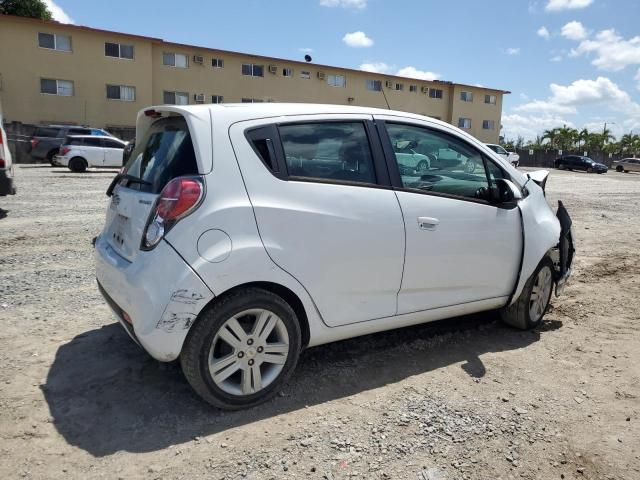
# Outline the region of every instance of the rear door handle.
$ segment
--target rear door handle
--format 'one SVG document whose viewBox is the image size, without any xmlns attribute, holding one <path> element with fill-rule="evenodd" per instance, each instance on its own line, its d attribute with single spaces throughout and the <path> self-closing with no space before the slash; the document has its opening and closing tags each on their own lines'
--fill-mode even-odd
<svg viewBox="0 0 640 480">
<path fill-rule="evenodd" d="M 418 221 L 419 228 L 425 230 L 435 230 L 437 226 L 440 222 L 439 219 L 431 217 L 418 217 L 417 221 Z"/>
</svg>

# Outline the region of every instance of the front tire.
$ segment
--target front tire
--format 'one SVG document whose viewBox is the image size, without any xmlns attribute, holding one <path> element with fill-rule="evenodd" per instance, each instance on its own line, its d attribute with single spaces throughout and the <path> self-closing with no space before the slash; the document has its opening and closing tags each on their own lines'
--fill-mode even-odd
<svg viewBox="0 0 640 480">
<path fill-rule="evenodd" d="M 623 167 L 621 166 L 617 166 L 616 169 L 617 172 L 623 172 Z"/>
<path fill-rule="evenodd" d="M 500 310 L 500 315 L 503 322 L 511 326 L 522 330 L 526 330 L 534 328 L 540 324 L 549 306 L 553 287 L 553 263 L 549 257 L 545 256 L 526 283 L 520 295 L 516 301 Z"/>
<path fill-rule="evenodd" d="M 250 288 L 229 295 L 205 310 L 188 334 L 180 358 L 183 371 L 189 383 L 204 400 L 216 407 L 231 410 L 253 407 L 268 400 L 278 392 L 291 375 L 297 363 L 301 349 L 301 330 L 296 314 L 288 303 L 274 293 L 258 288 Z"/>
<path fill-rule="evenodd" d="M 474 173 L 475 169 L 476 169 L 476 165 L 475 161 L 471 160 L 468 160 L 465 164 L 465 165 L 464 169 L 465 173 L 471 174 Z"/>
</svg>

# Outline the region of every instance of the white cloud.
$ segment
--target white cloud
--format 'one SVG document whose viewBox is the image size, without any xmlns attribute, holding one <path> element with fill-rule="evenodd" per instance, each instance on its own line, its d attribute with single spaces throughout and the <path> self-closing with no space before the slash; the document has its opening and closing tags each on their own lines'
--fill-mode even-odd
<svg viewBox="0 0 640 480">
<path fill-rule="evenodd" d="M 298 50 L 303 53 L 312 53 L 313 51 L 313 49 L 312 48 L 302 47 L 303 48 L 299 48 Z"/>
<path fill-rule="evenodd" d="M 386 74 L 390 72 L 392 67 L 387 64 L 383 62 L 372 62 L 370 63 L 364 63 L 359 66 L 359 70 L 375 73 L 381 73 Z"/>
<path fill-rule="evenodd" d="M 549 86 L 551 94 L 546 100 L 534 100 L 512 108 L 515 113 L 505 116 L 505 124 L 509 121 L 509 135 L 521 135 L 530 138 L 543 129 L 571 123 L 560 116 L 580 114 L 580 107 L 596 106 L 602 111 L 616 114 L 616 118 L 622 117 L 621 123 L 627 130 L 640 124 L 640 104 L 636 103 L 629 94 L 608 78 L 599 76 L 596 80 L 586 79 L 577 80 L 568 85 L 562 85 L 553 83 Z M 549 122 L 551 126 L 547 127 L 545 122 Z"/>
<path fill-rule="evenodd" d="M 513 139 L 521 136 L 527 139 L 532 139 L 539 135 L 545 130 L 557 127 L 563 125 L 573 127 L 573 123 L 558 115 L 531 115 L 509 114 L 502 117 L 503 133 L 506 138 Z"/>
<path fill-rule="evenodd" d="M 525 100 L 523 101 L 528 101 L 530 97 L 526 94 L 524 93 L 520 93 L 519 95 L 520 99 Z"/>
<path fill-rule="evenodd" d="M 638 69 L 638 71 L 634 79 L 637 83 L 637 89 L 640 90 L 640 69 Z"/>
<path fill-rule="evenodd" d="M 519 112 L 531 113 L 532 112 L 542 112 L 548 114 L 573 114 L 577 113 L 576 108 L 572 106 L 560 105 L 551 101 L 539 100 L 534 100 L 532 101 L 513 108 L 514 111 Z"/>
<path fill-rule="evenodd" d="M 510 56 L 512 56 L 519 55 L 521 50 L 520 48 L 507 48 L 505 51 L 506 54 Z"/>
<path fill-rule="evenodd" d="M 367 5 L 367 0 L 320 0 L 320 5 L 327 7 L 337 7 L 357 9 L 365 9 Z"/>
<path fill-rule="evenodd" d="M 563 58 L 561 55 L 556 55 L 550 58 L 551 63 L 552 62 L 561 62 Z"/>
<path fill-rule="evenodd" d="M 430 81 L 439 79 L 442 76 L 438 73 L 420 70 L 413 66 L 407 66 L 396 70 L 395 66 L 387 64 L 383 62 L 368 62 L 360 65 L 358 69 L 365 71 L 374 73 L 387 74 L 416 79 Z"/>
<path fill-rule="evenodd" d="M 433 72 L 429 71 L 425 71 L 419 70 L 412 66 L 407 66 L 397 71 L 395 75 L 429 81 L 435 80 L 440 78 L 440 74 Z"/>
<path fill-rule="evenodd" d="M 550 33 L 548 29 L 544 26 L 543 26 L 536 31 L 537 35 L 545 39 L 549 39 L 550 37 Z"/>
<path fill-rule="evenodd" d="M 73 24 L 74 20 L 58 5 L 52 0 L 44 0 L 44 2 L 51 13 L 54 20 L 62 23 Z"/>
<path fill-rule="evenodd" d="M 347 33 L 342 39 L 344 43 L 350 47 L 358 48 L 362 48 L 371 47 L 375 42 L 370 38 L 362 31 L 357 31 L 355 32 Z"/>
<path fill-rule="evenodd" d="M 593 0 L 549 0 L 544 10 L 551 11 L 561 11 L 566 10 L 579 9 L 587 7 L 593 3 Z"/>
<path fill-rule="evenodd" d="M 576 56 L 593 54 L 595 57 L 591 64 L 603 70 L 617 71 L 621 70 L 630 65 L 635 65 L 640 64 L 640 35 L 629 39 L 625 39 L 618 34 L 614 29 L 607 29 L 599 32 L 594 38 L 581 41 L 577 48 L 572 51 L 572 56 Z"/>
<path fill-rule="evenodd" d="M 571 21 L 563 26 L 561 31 L 561 35 L 568 39 L 577 41 L 585 39 L 587 36 L 587 32 L 584 26 L 580 22 L 576 21 Z"/>
</svg>

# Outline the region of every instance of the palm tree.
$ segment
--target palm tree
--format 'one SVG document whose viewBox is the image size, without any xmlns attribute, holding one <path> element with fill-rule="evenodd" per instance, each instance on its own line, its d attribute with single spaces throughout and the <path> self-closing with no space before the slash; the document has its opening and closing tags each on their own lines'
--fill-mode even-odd
<svg viewBox="0 0 640 480">
<path fill-rule="evenodd" d="M 589 135 L 589 132 L 587 128 L 584 128 L 579 132 L 578 137 L 578 146 L 580 149 L 582 144 L 583 146 L 584 144 Z"/>
<path fill-rule="evenodd" d="M 579 133 L 576 129 L 563 125 L 562 128 L 557 129 L 557 141 L 559 145 L 562 150 L 572 150 L 578 138 Z"/>
<path fill-rule="evenodd" d="M 557 128 L 552 128 L 554 129 L 549 129 L 544 131 L 542 136 L 541 139 L 542 141 L 547 140 L 550 142 L 548 143 L 551 148 L 557 148 L 558 130 Z"/>
</svg>

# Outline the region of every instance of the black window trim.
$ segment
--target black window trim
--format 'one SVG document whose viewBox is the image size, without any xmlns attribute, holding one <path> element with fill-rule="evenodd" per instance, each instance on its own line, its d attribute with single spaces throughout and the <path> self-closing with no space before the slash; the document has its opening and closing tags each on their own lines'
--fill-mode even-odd
<svg viewBox="0 0 640 480">
<path fill-rule="evenodd" d="M 421 128 L 439 133 L 450 135 L 450 133 L 419 123 L 412 123 L 410 118 L 398 117 L 398 120 L 388 121 L 381 119 L 376 119 L 375 123 L 382 145 L 391 182 L 392 190 L 446 198 L 497 207 L 486 200 L 451 194 L 404 187 L 402 181 L 395 154 L 392 147 L 391 141 L 386 128 L 386 123 L 398 124 Z M 487 166 L 487 162 L 491 162 L 503 174 L 503 178 L 511 180 L 510 176 L 501 166 L 490 159 L 482 152 L 474 146 L 470 145 L 474 150 L 476 150 L 483 160 L 483 166 L 489 187 L 492 183 Z"/>
<path fill-rule="evenodd" d="M 339 118 L 335 119 L 325 118 L 321 119 L 310 119 L 281 122 L 250 127 L 245 130 L 245 137 L 260 160 L 264 164 L 261 156 L 254 146 L 249 133 L 253 131 L 267 127 L 273 128 L 272 134 L 273 145 L 278 171 L 274 171 L 266 165 L 263 165 L 277 178 L 284 181 L 289 181 L 315 183 L 385 189 L 392 189 L 387 165 L 380 140 L 373 121 L 369 118 Z M 371 153 L 376 181 L 375 183 L 370 183 L 331 179 L 319 177 L 305 177 L 289 175 L 286 159 L 279 129 L 281 126 L 314 124 L 315 123 L 360 123 L 364 125 Z"/>
</svg>

